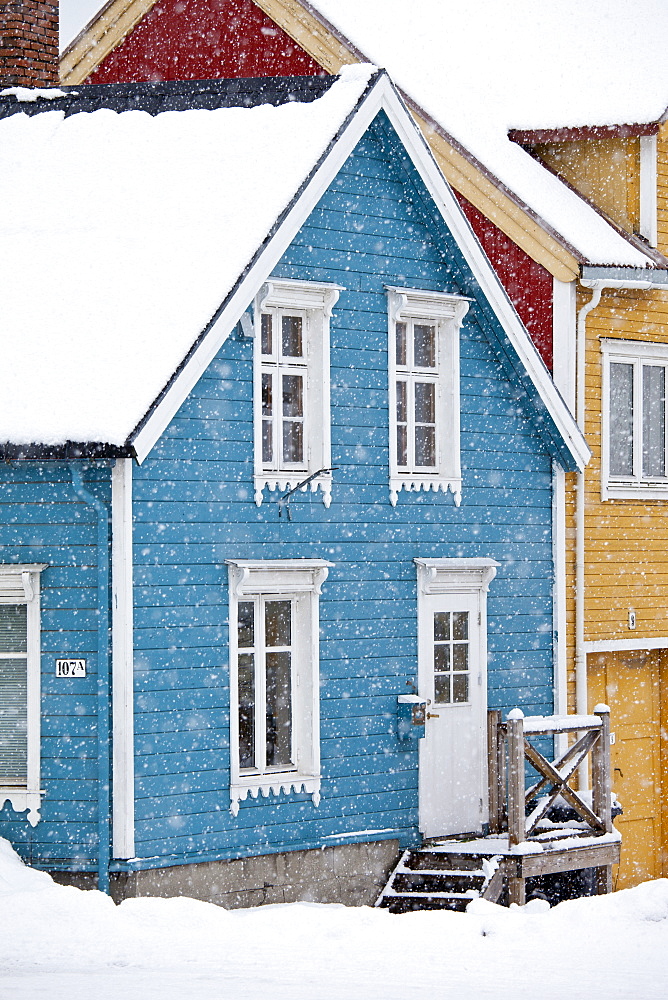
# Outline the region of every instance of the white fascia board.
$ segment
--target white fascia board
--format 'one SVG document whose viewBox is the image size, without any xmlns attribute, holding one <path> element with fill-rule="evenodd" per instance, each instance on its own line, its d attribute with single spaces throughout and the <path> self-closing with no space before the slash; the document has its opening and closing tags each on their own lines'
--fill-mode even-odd
<svg viewBox="0 0 668 1000">
<path fill-rule="evenodd" d="M 379 112 L 385 112 L 499 320 L 577 467 L 582 470 L 590 458 L 590 450 L 494 271 L 488 261 L 420 131 L 387 75 L 383 72 L 372 86 L 327 154 L 314 171 L 278 229 L 235 290 L 216 321 L 131 441 L 140 464 L 146 458 L 261 287 Z"/>
</svg>

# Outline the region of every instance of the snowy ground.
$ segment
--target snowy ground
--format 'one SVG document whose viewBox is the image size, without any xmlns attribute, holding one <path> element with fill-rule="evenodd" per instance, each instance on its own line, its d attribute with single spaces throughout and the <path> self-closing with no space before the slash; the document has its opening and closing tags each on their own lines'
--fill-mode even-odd
<svg viewBox="0 0 668 1000">
<path fill-rule="evenodd" d="M 668 996 L 668 880 L 660 880 L 609 896 L 564 903 L 549 911 L 541 901 L 509 910 L 476 900 L 467 913 L 429 912 L 395 916 L 374 909 L 298 904 L 229 911 L 186 898 L 128 900 L 117 907 L 103 894 L 56 886 L 47 875 L 24 867 L 6 842 L 0 839 L 0 997 L 4 1000 L 118 1000 L 219 1000 L 433 1000 L 452 997 L 458 1000 L 558 1000 L 652 1000 Z"/>
</svg>

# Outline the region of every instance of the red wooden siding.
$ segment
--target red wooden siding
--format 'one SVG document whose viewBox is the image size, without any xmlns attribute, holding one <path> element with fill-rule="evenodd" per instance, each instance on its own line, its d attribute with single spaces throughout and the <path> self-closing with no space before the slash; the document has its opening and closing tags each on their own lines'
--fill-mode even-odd
<svg viewBox="0 0 668 1000">
<path fill-rule="evenodd" d="M 547 367 L 552 371 L 553 353 L 553 313 L 552 309 L 553 279 L 548 271 L 532 259 L 508 237 L 461 195 L 455 192 L 460 204 L 480 242 Z"/>
<path fill-rule="evenodd" d="M 85 81 L 90 84 L 171 80 L 325 74 L 319 65 L 309 56 L 251 0 L 160 0 Z"/>
</svg>

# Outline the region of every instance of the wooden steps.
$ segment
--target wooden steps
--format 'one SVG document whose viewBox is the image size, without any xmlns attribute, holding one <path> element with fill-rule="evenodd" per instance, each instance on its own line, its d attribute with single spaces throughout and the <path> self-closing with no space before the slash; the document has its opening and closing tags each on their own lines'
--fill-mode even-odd
<svg viewBox="0 0 668 1000">
<path fill-rule="evenodd" d="M 497 858 L 480 854 L 464 853 L 432 847 L 405 850 L 375 905 L 397 913 L 424 910 L 444 909 L 464 911 L 473 898 L 482 898 L 497 901 L 503 889 L 503 874 Z"/>
</svg>

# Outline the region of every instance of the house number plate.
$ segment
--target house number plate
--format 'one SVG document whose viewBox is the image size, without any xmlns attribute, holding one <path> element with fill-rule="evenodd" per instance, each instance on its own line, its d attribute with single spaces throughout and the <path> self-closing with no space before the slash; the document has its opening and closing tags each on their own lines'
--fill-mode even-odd
<svg viewBox="0 0 668 1000">
<path fill-rule="evenodd" d="M 86 677 L 86 659 L 56 659 L 56 677 Z"/>
</svg>

